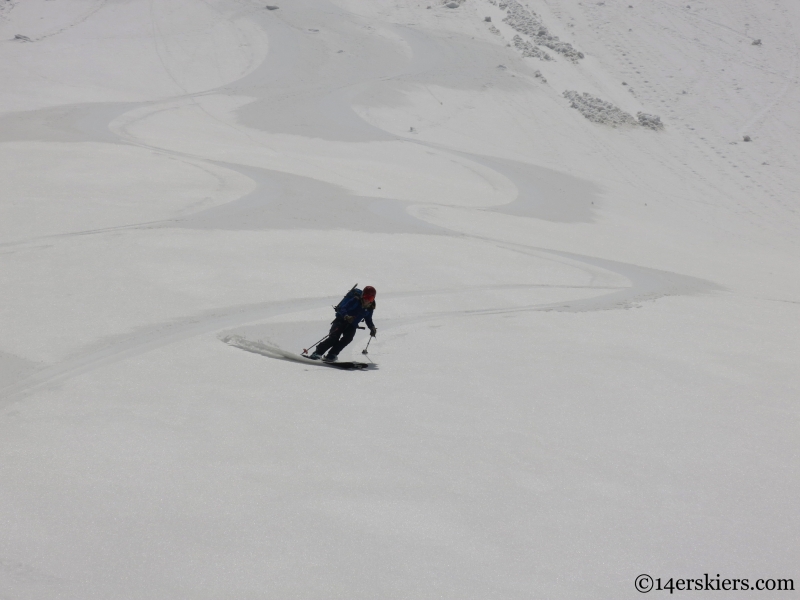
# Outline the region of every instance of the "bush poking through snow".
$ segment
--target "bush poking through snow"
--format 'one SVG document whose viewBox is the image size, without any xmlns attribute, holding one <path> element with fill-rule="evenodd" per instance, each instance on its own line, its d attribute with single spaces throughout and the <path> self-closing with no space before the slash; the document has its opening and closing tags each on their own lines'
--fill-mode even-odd
<svg viewBox="0 0 800 600">
<path fill-rule="evenodd" d="M 659 116 L 638 112 L 637 119 L 610 103 L 586 93 L 581 94 L 574 90 L 564 92 L 563 96 L 570 101 L 570 106 L 578 110 L 584 117 L 593 122 L 608 125 L 615 127 L 628 125 L 645 127 L 655 130 L 660 130 L 664 128 Z"/>
<path fill-rule="evenodd" d="M 639 125 L 656 131 L 661 130 L 665 127 L 664 126 L 659 116 L 654 115 L 641 112 L 637 112 L 637 117 Z"/>
<path fill-rule="evenodd" d="M 577 109 L 585 117 L 593 122 L 610 125 L 614 127 L 625 125 L 637 125 L 639 124 L 633 116 L 627 113 L 610 103 L 602 100 L 587 93 L 580 94 L 576 91 L 565 91 L 562 95 L 571 102 L 571 107 Z"/>
<path fill-rule="evenodd" d="M 502 0 L 498 3 L 491 0 L 489 1 L 503 9 L 507 9 L 508 15 L 502 20 L 520 33 L 530 36 L 535 44 L 546 47 L 562 55 L 573 62 L 575 62 L 584 57 L 583 53 L 579 52 L 569 43 L 560 41 L 558 36 L 551 35 L 539 17 L 534 13 L 526 8 L 516 0 Z"/>
<path fill-rule="evenodd" d="M 541 60 L 553 60 L 549 55 L 532 44 L 522 39 L 520 35 L 515 35 L 513 39 L 514 46 L 522 52 L 523 57 L 531 57 L 538 58 Z"/>
</svg>

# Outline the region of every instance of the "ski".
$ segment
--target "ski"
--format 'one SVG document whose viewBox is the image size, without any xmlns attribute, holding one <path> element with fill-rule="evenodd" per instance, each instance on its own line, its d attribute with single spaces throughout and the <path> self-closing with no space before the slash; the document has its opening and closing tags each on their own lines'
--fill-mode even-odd
<svg viewBox="0 0 800 600">
<path fill-rule="evenodd" d="M 346 370 L 365 369 L 370 367 L 369 363 L 350 361 L 339 361 L 331 362 L 320 359 L 313 359 L 309 356 L 303 356 L 303 358 L 329 366 Z"/>
<path fill-rule="evenodd" d="M 352 361 L 334 362 L 327 362 L 286 351 L 278 347 L 266 344 L 260 341 L 255 341 L 249 340 L 239 335 L 231 335 L 221 338 L 225 343 L 243 350 L 272 358 L 291 361 L 302 364 L 315 365 L 334 368 L 342 370 L 364 370 L 377 369 L 377 364 L 373 363 L 365 363 Z"/>
</svg>

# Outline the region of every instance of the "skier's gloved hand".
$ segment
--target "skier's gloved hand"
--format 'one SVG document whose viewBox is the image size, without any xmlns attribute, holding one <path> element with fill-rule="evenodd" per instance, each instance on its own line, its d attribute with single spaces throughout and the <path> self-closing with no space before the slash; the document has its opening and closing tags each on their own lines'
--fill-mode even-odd
<svg viewBox="0 0 800 600">
<path fill-rule="evenodd" d="M 377 332 L 377 328 L 376 327 L 372 327 L 370 331 L 370 335 L 373 337 L 376 337 Z"/>
<path fill-rule="evenodd" d="M 348 323 L 351 323 L 353 320 L 353 316 L 349 315 L 347 315 L 343 317 L 343 320 Z"/>
</svg>

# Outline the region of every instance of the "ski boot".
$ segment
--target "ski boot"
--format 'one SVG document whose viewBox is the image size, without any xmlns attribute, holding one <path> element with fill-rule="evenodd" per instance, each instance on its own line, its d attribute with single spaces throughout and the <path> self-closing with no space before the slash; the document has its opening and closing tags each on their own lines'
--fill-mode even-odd
<svg viewBox="0 0 800 600">
<path fill-rule="evenodd" d="M 338 356 L 339 355 L 335 354 L 328 353 L 323 359 L 324 362 L 335 362 L 338 360 Z"/>
</svg>

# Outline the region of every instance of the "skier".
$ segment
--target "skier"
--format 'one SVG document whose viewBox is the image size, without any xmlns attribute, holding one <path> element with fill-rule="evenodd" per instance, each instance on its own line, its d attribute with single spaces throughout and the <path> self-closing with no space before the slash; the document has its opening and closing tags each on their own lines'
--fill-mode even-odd
<svg viewBox="0 0 800 600">
<path fill-rule="evenodd" d="M 338 354 L 353 340 L 359 323 L 364 320 L 369 328 L 371 336 L 376 336 L 377 330 L 372 321 L 372 315 L 376 305 L 375 301 L 376 291 L 373 286 L 367 286 L 361 291 L 354 288 L 336 308 L 336 317 L 333 322 L 328 337 L 316 346 L 315 350 L 308 358 L 319 359 L 328 351 L 323 360 L 329 362 L 335 362 L 338 358 Z"/>
</svg>

